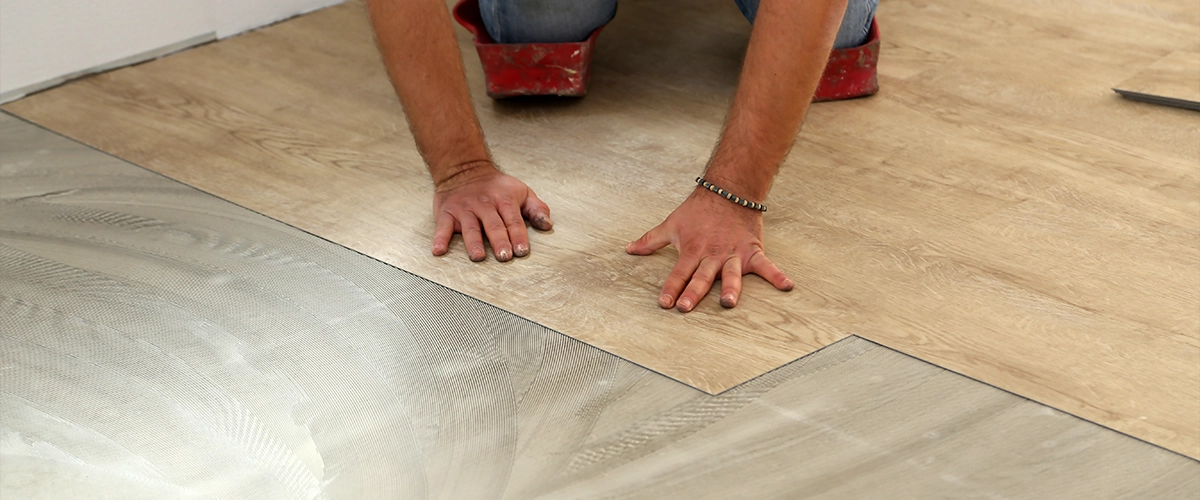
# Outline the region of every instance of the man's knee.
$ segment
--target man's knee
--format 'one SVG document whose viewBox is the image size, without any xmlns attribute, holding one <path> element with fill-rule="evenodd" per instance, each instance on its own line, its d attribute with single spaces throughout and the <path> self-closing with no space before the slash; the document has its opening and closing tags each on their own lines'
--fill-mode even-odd
<svg viewBox="0 0 1200 500">
<path fill-rule="evenodd" d="M 833 48 L 838 49 L 856 47 L 866 42 L 875 12 L 878 5 L 878 0 L 850 0 L 834 43 Z"/>
<path fill-rule="evenodd" d="M 615 14 L 618 0 L 479 0 L 482 18 L 491 38 L 498 43 L 556 43 L 577 42 L 586 39 L 592 31 L 610 21 Z"/>
<path fill-rule="evenodd" d="M 871 23 L 879 0 L 849 0 L 843 19 L 833 46 L 835 49 L 855 47 L 861 45 L 866 41 Z M 759 5 L 759 0 L 734 0 L 739 9 L 748 20 L 753 24 Z"/>
</svg>

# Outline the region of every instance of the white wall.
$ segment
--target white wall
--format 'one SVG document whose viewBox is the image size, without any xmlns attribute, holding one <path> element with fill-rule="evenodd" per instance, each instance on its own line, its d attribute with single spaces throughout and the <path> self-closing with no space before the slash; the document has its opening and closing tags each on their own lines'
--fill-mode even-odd
<svg viewBox="0 0 1200 500">
<path fill-rule="evenodd" d="M 294 15 L 311 11 L 342 2 L 344 0 L 202 0 L 206 3 L 212 4 L 216 27 L 217 37 L 223 38 L 281 20 Z"/>
<path fill-rule="evenodd" d="M 295 15 L 337 3 L 343 0 L 0 0 L 0 102 L 9 101 L 78 76 L 138 62 L 217 38 L 229 36 Z"/>
</svg>

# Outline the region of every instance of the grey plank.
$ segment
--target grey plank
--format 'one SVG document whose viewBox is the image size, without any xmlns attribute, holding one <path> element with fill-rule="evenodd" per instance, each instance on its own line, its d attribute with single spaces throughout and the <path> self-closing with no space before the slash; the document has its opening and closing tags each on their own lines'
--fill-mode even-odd
<svg viewBox="0 0 1200 500">
<path fill-rule="evenodd" d="M 485 304 L 12 118 L 0 114 L 0 494 L 13 498 L 1200 498 L 1200 463 L 856 338 L 846 339 L 723 394 L 710 396 Z"/>
</svg>

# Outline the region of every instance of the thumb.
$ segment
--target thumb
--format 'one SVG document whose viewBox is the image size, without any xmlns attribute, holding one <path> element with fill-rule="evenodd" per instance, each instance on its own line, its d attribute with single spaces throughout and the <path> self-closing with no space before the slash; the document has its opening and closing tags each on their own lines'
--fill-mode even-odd
<svg viewBox="0 0 1200 500">
<path fill-rule="evenodd" d="M 522 214 L 537 230 L 546 231 L 552 229 L 553 223 L 550 217 L 550 210 L 548 206 L 536 196 L 532 189 L 528 189 L 528 194 L 522 205 Z"/>
<path fill-rule="evenodd" d="M 626 245 L 626 252 L 633 255 L 649 255 L 671 243 L 670 232 L 666 227 L 666 223 L 663 223 L 647 232 L 640 238 Z"/>
</svg>

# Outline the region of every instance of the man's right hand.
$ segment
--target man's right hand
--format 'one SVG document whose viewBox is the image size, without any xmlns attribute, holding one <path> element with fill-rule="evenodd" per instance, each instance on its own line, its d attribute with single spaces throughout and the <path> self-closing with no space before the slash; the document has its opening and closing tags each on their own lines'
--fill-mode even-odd
<svg viewBox="0 0 1200 500">
<path fill-rule="evenodd" d="M 526 218 L 537 229 L 544 231 L 552 229 L 549 209 L 524 182 L 501 172 L 488 162 L 482 162 L 477 166 L 460 172 L 438 184 L 434 199 L 434 211 L 437 223 L 431 252 L 438 257 L 448 253 L 450 241 L 455 233 L 461 233 L 470 259 L 478 263 L 486 259 L 483 237 L 487 238 L 498 261 L 504 261 L 528 255 L 530 248 L 525 222 Z"/>
<path fill-rule="evenodd" d="M 385 66 L 404 108 L 410 128 L 436 186 L 434 209 L 437 224 L 432 249 L 434 256 L 447 254 L 453 234 L 462 233 L 469 258 L 477 262 L 487 258 L 483 240 L 485 234 L 498 260 L 504 261 L 530 253 L 525 222 L 527 218 L 536 229 L 549 230 L 552 226 L 548 208 L 523 182 L 499 172 L 492 163 L 468 90 L 450 13 L 444 0 L 368 0 L 367 5 Z"/>
</svg>

